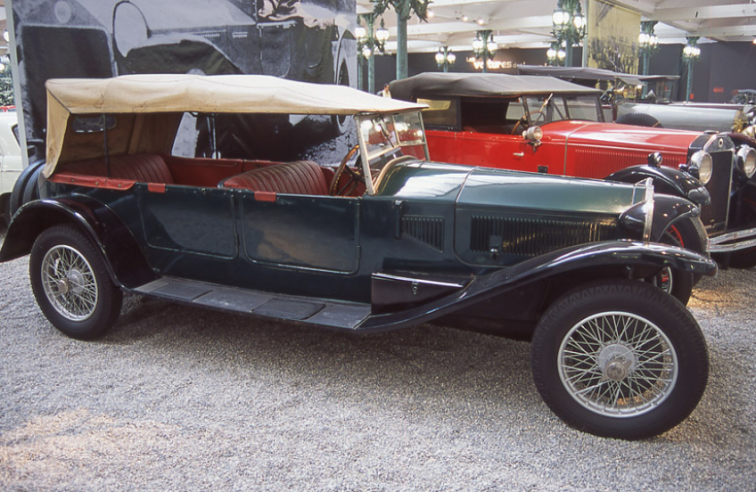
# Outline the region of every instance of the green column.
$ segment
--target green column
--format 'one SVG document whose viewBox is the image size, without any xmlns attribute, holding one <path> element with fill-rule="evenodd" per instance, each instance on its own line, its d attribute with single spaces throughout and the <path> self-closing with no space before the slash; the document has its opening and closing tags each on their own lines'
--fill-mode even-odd
<svg viewBox="0 0 756 492">
<path fill-rule="evenodd" d="M 397 19 L 397 50 L 396 79 L 403 79 L 408 77 L 408 63 L 407 40 L 407 21 L 410 16 L 410 5 L 408 0 L 404 0 L 396 7 Z"/>
</svg>

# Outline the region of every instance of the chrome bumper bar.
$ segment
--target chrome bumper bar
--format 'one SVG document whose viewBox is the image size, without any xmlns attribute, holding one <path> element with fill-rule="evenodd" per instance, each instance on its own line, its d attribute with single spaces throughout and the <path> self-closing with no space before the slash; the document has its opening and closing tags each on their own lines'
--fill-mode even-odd
<svg viewBox="0 0 756 492">
<path fill-rule="evenodd" d="M 756 228 L 742 230 L 711 237 L 708 240 L 709 253 L 724 253 L 742 250 L 749 248 L 756 247 Z M 739 241 L 737 242 L 730 242 L 732 241 Z"/>
</svg>

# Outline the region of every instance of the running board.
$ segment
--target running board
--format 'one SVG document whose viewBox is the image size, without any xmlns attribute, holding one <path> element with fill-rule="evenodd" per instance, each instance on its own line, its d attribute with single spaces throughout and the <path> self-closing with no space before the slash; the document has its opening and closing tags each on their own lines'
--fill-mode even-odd
<svg viewBox="0 0 756 492">
<path fill-rule="evenodd" d="M 165 277 L 133 289 L 137 293 L 189 304 L 231 312 L 248 314 L 289 321 L 296 321 L 319 326 L 355 331 L 359 331 L 359 325 L 370 316 L 372 307 L 368 304 L 341 302 L 328 299 L 278 295 L 265 292 L 222 286 L 203 282 Z"/>
</svg>

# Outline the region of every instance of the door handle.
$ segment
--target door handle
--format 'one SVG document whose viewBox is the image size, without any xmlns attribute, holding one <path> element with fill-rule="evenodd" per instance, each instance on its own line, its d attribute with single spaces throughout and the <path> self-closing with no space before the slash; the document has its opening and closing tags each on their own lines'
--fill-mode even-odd
<svg viewBox="0 0 756 492">
<path fill-rule="evenodd" d="M 524 152 L 517 152 L 512 154 L 514 155 L 512 156 L 517 157 L 524 157 Z"/>
</svg>

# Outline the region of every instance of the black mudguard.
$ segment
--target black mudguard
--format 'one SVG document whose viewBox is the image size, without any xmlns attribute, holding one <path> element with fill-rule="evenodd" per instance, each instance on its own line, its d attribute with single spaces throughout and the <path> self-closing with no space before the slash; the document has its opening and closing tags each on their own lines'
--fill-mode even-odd
<svg viewBox="0 0 756 492">
<path fill-rule="evenodd" d="M 103 254 L 112 279 L 115 284 L 127 288 L 134 288 L 157 278 L 148 263 L 131 232 L 112 211 L 96 200 L 83 196 L 54 200 L 35 200 L 25 204 L 19 209 L 10 224 L 0 254 L 0 262 L 9 261 L 30 253 L 35 240 L 44 230 L 51 226 L 66 223 L 75 224 L 88 236 Z"/>
<path fill-rule="evenodd" d="M 692 251 L 654 243 L 648 244 L 626 241 L 606 241 L 563 249 L 527 260 L 518 264 L 474 279 L 463 287 L 451 294 L 414 308 L 392 313 L 371 316 L 359 327 L 360 331 L 384 331 L 412 326 L 463 310 L 510 292 L 525 289 L 540 281 L 568 278 L 572 287 L 578 286 L 583 278 L 636 278 L 644 275 L 634 275 L 635 271 L 653 272 L 667 266 L 676 270 L 687 271 L 697 275 L 716 275 L 717 265 L 713 260 Z M 512 312 L 511 317 L 517 320 L 519 313 Z"/>
<path fill-rule="evenodd" d="M 699 205 L 708 205 L 711 200 L 708 190 L 694 177 L 686 172 L 666 167 L 657 167 L 646 165 L 639 165 L 626 168 L 607 176 L 606 180 L 635 184 L 647 178 L 652 178 L 655 193 L 667 194 L 685 198 Z"/>
<path fill-rule="evenodd" d="M 38 185 L 39 177 L 44 167 L 45 161 L 41 160 L 33 163 L 26 167 L 20 174 L 13 188 L 9 205 L 9 213 L 11 217 L 15 214 L 18 209 L 26 202 L 39 198 L 39 192 Z"/>
</svg>

